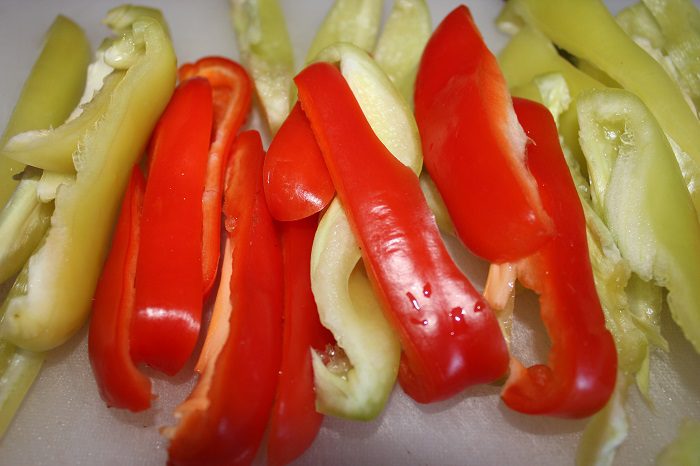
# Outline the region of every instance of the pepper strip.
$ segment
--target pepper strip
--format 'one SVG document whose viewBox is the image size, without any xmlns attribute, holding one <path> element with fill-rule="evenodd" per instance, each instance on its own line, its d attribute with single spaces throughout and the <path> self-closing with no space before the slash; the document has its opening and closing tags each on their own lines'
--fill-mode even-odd
<svg viewBox="0 0 700 466">
<path fill-rule="evenodd" d="M 109 407 L 124 408 L 134 411 L 141 411 L 150 407 L 151 397 L 151 384 L 149 379 L 139 372 L 130 356 L 130 324 L 134 303 L 134 284 L 139 246 L 141 213 L 146 182 L 140 169 L 137 165 L 133 168 L 131 178 L 124 198 L 114 234 L 110 251 L 98 283 L 93 303 L 88 339 L 88 353 L 95 378 L 101 395 Z"/>
<path fill-rule="evenodd" d="M 320 428 L 324 416 L 315 410 L 316 399 L 311 354 L 312 350 L 323 352 L 327 346 L 333 344 L 333 337 L 320 323 L 310 281 L 310 260 L 313 241 L 318 223 L 318 216 L 312 216 L 296 222 L 284 222 L 280 223 L 282 246 L 284 282 L 284 327 L 282 357 L 277 393 L 271 416 L 268 438 L 268 464 L 272 466 L 288 464 L 301 455 L 313 442 Z"/>
<path fill-rule="evenodd" d="M 170 375 L 177 373 L 184 365 L 191 354 L 199 336 L 203 299 L 202 245 L 203 223 L 202 197 L 204 189 L 213 116 L 211 87 L 207 79 L 196 77 L 180 83 L 154 131 L 149 152 L 150 162 L 141 223 L 141 236 L 135 280 L 134 312 L 131 322 L 131 355 L 135 362 L 143 362 Z"/>
<path fill-rule="evenodd" d="M 220 285 L 230 289 L 231 315 L 216 329 L 225 335 L 220 351 L 211 353 L 207 359 L 206 367 L 188 400 L 177 408 L 175 416 L 181 419 L 177 427 L 166 429 L 164 433 L 171 441 L 169 449 L 169 463 L 174 465 L 227 464 L 249 464 L 253 460 L 263 435 L 274 399 L 281 354 L 282 330 L 282 257 L 275 229 L 265 203 L 262 186 L 262 169 L 264 153 L 259 135 L 254 130 L 239 134 L 227 171 L 224 211 L 229 239 L 232 243 L 232 255 L 224 258 L 233 262 L 230 282 Z"/>
<path fill-rule="evenodd" d="M 593 279 L 587 244 L 585 218 L 576 190 L 560 147 L 555 123 L 547 108 L 535 102 L 514 98 L 514 107 L 519 119 L 532 143 L 528 145 L 527 158 L 528 167 L 537 181 L 544 206 L 554 223 L 555 235 L 537 253 L 517 263 L 518 277 L 524 285 L 540 294 L 541 315 L 553 345 L 546 365 L 540 364 L 525 368 L 514 358 L 511 363 L 511 371 L 501 394 L 503 400 L 511 409 L 530 414 L 545 414 L 564 417 L 586 417 L 601 409 L 608 400 L 614 388 L 617 374 L 617 358 L 614 340 L 607 329 Z"/>
<path fill-rule="evenodd" d="M 291 106 L 292 82 L 294 71 L 293 51 L 282 10 L 277 0 L 230 0 L 232 24 L 236 35 L 238 50 L 242 61 L 250 72 L 253 79 L 257 95 L 262 105 L 262 109 L 271 132 L 274 135 L 288 114 Z"/>
<path fill-rule="evenodd" d="M 452 261 L 443 244 L 437 227 L 421 191 L 417 176 L 388 152 L 373 132 L 347 83 L 338 70 L 330 64 L 318 63 L 308 67 L 295 79 L 303 109 L 310 121 L 328 168 L 362 252 L 364 261 L 388 319 L 399 334 L 404 352 L 400 372 L 400 381 L 405 391 L 420 402 L 436 401 L 453 395 L 472 384 L 492 381 L 503 375 L 507 367 L 507 349 L 496 320 L 484 301 Z"/>
<path fill-rule="evenodd" d="M 60 14 L 54 21 L 46 34 L 45 44 L 26 81 L 4 132 L 0 140 L 1 149 L 10 137 L 29 130 L 55 127 L 61 125 L 75 107 L 85 86 L 85 71 L 90 59 L 90 45 L 84 32 L 77 24 Z M 4 206 L 18 183 L 14 176 L 23 171 L 24 165 L 0 156 L 0 206 Z"/>
<path fill-rule="evenodd" d="M 44 241 L 29 260 L 26 288 L 18 289 L 4 304 L 7 310 L 0 326 L 0 334 L 21 347 L 38 351 L 50 349 L 64 342 L 81 327 L 87 316 L 103 262 L 108 252 L 110 235 L 119 209 L 121 196 L 127 184 L 131 169 L 143 150 L 153 127 L 171 95 L 175 80 L 175 57 L 170 40 L 161 25 L 152 18 L 134 15 L 128 32 L 110 48 L 128 69 L 113 93 L 109 108 L 100 124 L 85 133 L 79 152 L 75 154 L 78 170 L 75 182 L 59 190 L 50 228 Z M 125 47 L 128 41 L 132 48 Z"/>
<path fill-rule="evenodd" d="M 234 139 L 238 131 L 245 121 L 250 111 L 252 87 L 248 74 L 239 64 L 222 57 L 205 57 L 192 64 L 183 64 L 178 73 L 180 82 L 198 76 L 206 78 L 212 87 L 213 103 L 213 139 L 209 150 L 203 199 L 203 238 L 202 259 L 204 286 L 204 296 L 208 295 L 216 279 L 221 247 L 221 211 L 223 194 L 224 172 Z"/>
<path fill-rule="evenodd" d="M 536 251 L 549 237 L 551 223 L 542 207 L 536 185 L 525 164 L 525 147 L 527 139 L 514 114 L 507 87 L 496 60 L 486 46 L 467 7 L 461 6 L 451 12 L 435 30 L 425 49 L 416 79 L 415 102 L 416 121 L 421 135 L 426 168 L 440 191 L 461 240 L 476 254 L 492 262 L 503 262 L 519 259 Z"/>
</svg>

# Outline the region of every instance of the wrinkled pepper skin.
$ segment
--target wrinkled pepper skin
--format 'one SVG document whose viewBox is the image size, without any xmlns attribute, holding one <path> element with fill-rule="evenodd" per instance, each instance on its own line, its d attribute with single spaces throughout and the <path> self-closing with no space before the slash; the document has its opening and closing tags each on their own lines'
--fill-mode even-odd
<svg viewBox="0 0 700 466">
<path fill-rule="evenodd" d="M 141 215 L 146 181 L 139 167 L 134 167 L 130 181 L 122 203 L 120 214 L 113 237 L 111 249 L 98 283 L 94 299 L 88 338 L 88 353 L 100 394 L 109 407 L 124 408 L 133 411 L 141 411 L 150 407 L 151 399 L 151 384 L 149 379 L 139 372 L 130 356 L 130 324 L 134 303 L 134 281 L 139 245 Z"/>
<path fill-rule="evenodd" d="M 596 290 L 588 253 L 585 218 L 574 183 L 560 147 L 555 123 L 546 107 L 528 100 L 515 98 L 514 103 L 516 113 L 531 142 L 528 146 L 527 163 L 538 184 L 543 203 L 554 224 L 555 234 L 539 251 L 518 263 L 519 281 L 539 294 L 542 319 L 552 342 L 547 364 L 539 364 L 526 368 L 513 358 L 511 365 L 511 371 L 501 394 L 503 401 L 512 409 L 525 413 L 579 418 L 592 415 L 604 406 L 613 392 L 617 375 L 617 356 L 614 340 L 605 326 L 604 316 Z"/>
<path fill-rule="evenodd" d="M 388 319 L 399 335 L 404 350 L 399 377 L 403 389 L 418 402 L 430 402 L 448 398 L 472 384 L 492 381 L 503 375 L 507 368 L 508 356 L 506 345 L 495 317 L 485 302 L 451 260 L 420 188 L 418 177 L 390 153 L 374 134 L 346 81 L 335 67 L 326 63 L 318 63 L 308 67 L 295 78 L 302 107 L 310 121 L 335 186 L 361 249 L 366 268 Z"/>
<path fill-rule="evenodd" d="M 204 188 L 213 114 L 211 86 L 205 78 L 192 78 L 179 85 L 154 131 L 149 152 L 150 159 L 141 221 L 140 242 L 135 280 L 134 314 L 131 323 L 131 355 L 135 362 L 149 365 L 170 375 L 177 373 L 190 357 L 199 335 L 203 302 L 202 247 L 203 225 L 202 197 Z"/>
<path fill-rule="evenodd" d="M 222 283 L 221 286 L 230 286 L 230 298 L 233 310 L 228 321 L 228 335 L 218 355 L 210 355 L 210 365 L 200 378 L 191 396 L 177 411 L 181 417 L 180 423 L 170 434 L 169 465 L 229 465 L 250 464 L 254 458 L 268 422 L 276 391 L 281 356 L 283 292 L 282 255 L 276 230 L 266 205 L 262 185 L 262 169 L 264 154 L 259 134 L 252 130 L 238 135 L 227 173 L 224 206 L 227 230 L 233 245 L 233 266 L 230 283 Z"/>
<path fill-rule="evenodd" d="M 416 80 L 415 95 L 415 113 L 422 140 L 425 166 L 441 194 L 461 240 L 474 253 L 492 262 L 505 262 L 525 257 L 538 249 L 549 237 L 550 221 L 542 207 L 535 182 L 525 165 L 524 155 L 526 138 L 514 114 L 506 83 L 495 58 L 487 48 L 467 7 L 461 6 L 451 12 L 435 30 L 424 51 Z"/>
</svg>

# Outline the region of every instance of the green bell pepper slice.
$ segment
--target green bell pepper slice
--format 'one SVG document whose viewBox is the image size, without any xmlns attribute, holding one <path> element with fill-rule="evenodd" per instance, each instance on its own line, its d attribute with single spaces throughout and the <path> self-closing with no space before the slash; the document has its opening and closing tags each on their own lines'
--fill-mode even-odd
<svg viewBox="0 0 700 466">
<path fill-rule="evenodd" d="M 263 112 L 272 135 L 275 134 L 289 113 L 292 105 L 292 80 L 295 73 L 293 51 L 283 12 L 277 0 L 231 0 L 231 17 L 241 59 L 252 76 L 258 97 L 262 105 Z"/>
<path fill-rule="evenodd" d="M 113 91 L 108 108 L 98 125 L 85 132 L 80 139 L 80 150 L 73 155 L 77 174 L 74 182 L 59 189 L 55 201 L 55 208 L 50 227 L 42 243 L 27 263 L 26 287 L 16 282 L 3 306 L 5 311 L 0 327 L 0 335 L 19 347 L 36 351 L 44 351 L 60 345 L 78 330 L 88 316 L 94 291 L 107 250 L 114 221 L 131 169 L 144 150 L 152 129 L 173 92 L 176 78 L 176 59 L 169 36 L 158 20 L 139 13 L 140 9 L 129 9 L 127 15 L 121 6 L 106 18 L 106 24 L 112 27 L 111 18 L 120 18 L 115 27 L 125 32 L 105 51 L 105 59 L 110 66 L 127 70 L 114 72 L 123 75 Z"/>
<path fill-rule="evenodd" d="M 307 53 L 306 59 L 307 63 L 317 60 L 318 54 L 324 49 L 337 43 L 347 43 L 352 44 L 368 52 L 374 49 L 380 27 L 383 4 L 383 0 L 336 0 L 317 32 Z"/>
<path fill-rule="evenodd" d="M 313 360 L 318 411 L 347 418 L 367 420 L 373 418 L 381 412 L 393 388 L 398 372 L 401 350 L 398 338 L 385 318 L 380 305 L 373 293 L 369 281 L 361 267 L 361 253 L 339 200 L 335 198 L 319 224 L 312 251 L 311 266 L 311 282 L 321 321 L 333 334 L 349 363 L 346 370 L 340 371 L 325 365 L 319 355 L 314 353 Z M 364 51 L 350 44 L 338 44 L 323 50 L 317 59 L 340 64 L 340 68 L 374 131 L 390 152 L 418 174 L 422 166 L 422 152 L 417 128 L 411 110 L 385 73 Z"/>
<path fill-rule="evenodd" d="M 586 158 L 591 179 L 593 206 L 609 227 L 622 256 L 629 263 L 630 269 L 645 281 L 652 281 L 668 290 L 667 302 L 673 317 L 696 350 L 700 353 L 700 289 L 696 286 L 700 281 L 700 225 L 669 142 L 660 126 L 642 101 L 629 91 L 611 89 L 602 91 L 590 91 L 578 98 L 577 108 L 581 131 L 580 142 Z"/>
<path fill-rule="evenodd" d="M 4 146 L 8 139 L 16 134 L 30 130 L 54 127 L 63 123 L 75 107 L 83 91 L 85 84 L 85 70 L 89 62 L 91 53 L 89 43 L 85 34 L 79 26 L 69 19 L 59 15 L 53 22 L 46 35 L 45 44 L 26 81 L 4 132 L 0 139 L 0 148 Z M 0 206 L 4 206 L 18 183 L 16 177 L 24 168 L 24 164 L 0 156 Z"/>
<path fill-rule="evenodd" d="M 418 67 L 423 51 L 432 31 L 432 22 L 428 6 L 424 0 L 396 0 L 377 42 L 373 55 L 374 59 L 386 73 L 401 93 L 409 105 L 413 106 L 414 85 Z"/>
</svg>

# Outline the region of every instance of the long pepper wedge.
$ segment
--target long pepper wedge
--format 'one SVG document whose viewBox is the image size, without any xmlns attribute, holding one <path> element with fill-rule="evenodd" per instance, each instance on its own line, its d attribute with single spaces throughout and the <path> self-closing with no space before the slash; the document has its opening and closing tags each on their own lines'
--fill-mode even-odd
<svg viewBox="0 0 700 466">
<path fill-rule="evenodd" d="M 0 149 L 10 137 L 29 130 L 44 129 L 61 125 L 74 109 L 85 87 L 86 75 L 85 71 L 90 60 L 90 46 L 84 31 L 76 24 L 66 17 L 58 15 L 46 34 L 45 44 L 27 79 L 3 134 L 0 138 Z M 13 177 L 23 170 L 24 164 L 0 156 L 0 207 L 5 205 L 17 183 Z"/>
<path fill-rule="evenodd" d="M 546 107 L 531 101 L 515 98 L 514 108 L 530 140 L 527 156 L 528 165 L 538 184 L 543 203 L 554 223 L 555 235 L 538 252 L 518 263 L 519 278 L 524 285 L 540 294 L 541 316 L 552 342 L 548 363 L 524 368 L 515 358 L 511 364 L 511 372 L 502 392 L 502 399 L 511 409 L 530 414 L 543 414 L 565 417 L 584 417 L 593 414 L 605 405 L 614 390 L 617 373 L 617 358 L 614 340 L 606 328 L 604 317 L 594 283 L 588 252 L 585 219 L 578 195 L 560 147 L 555 123 Z"/>
<path fill-rule="evenodd" d="M 315 408 L 316 397 L 311 354 L 312 349 L 324 353 L 327 345 L 334 344 L 332 334 L 321 325 L 311 287 L 310 276 L 311 251 L 319 217 L 315 215 L 296 222 L 284 222 L 280 223 L 283 259 L 284 283 L 284 327 L 282 357 L 277 393 L 272 412 L 268 437 L 268 465 L 286 465 L 301 455 L 312 443 L 320 428 L 323 417 Z"/>
<path fill-rule="evenodd" d="M 266 199 L 272 216 L 277 220 L 290 221 L 302 219 L 320 211 L 332 200 L 335 191 L 323 158 L 309 123 L 298 101 L 270 144 L 264 163 L 263 173 Z"/>
<path fill-rule="evenodd" d="M 472 384 L 492 381 L 503 375 L 507 368 L 508 352 L 497 321 L 485 302 L 453 262 L 445 248 L 432 215 L 422 194 L 417 176 L 390 153 L 372 131 L 346 81 L 335 67 L 326 63 L 317 63 L 306 68 L 295 78 L 302 107 L 310 121 L 337 191 L 362 251 L 363 259 L 388 319 L 398 333 L 404 351 L 399 377 L 404 390 L 417 401 L 428 402 L 444 399 Z"/>
<path fill-rule="evenodd" d="M 17 284 L 5 304 L 7 312 L 0 325 L 0 334 L 19 346 L 38 351 L 50 349 L 64 342 L 80 328 L 86 320 L 104 260 L 108 254 L 110 237 L 119 210 L 121 197 L 128 183 L 132 167 L 142 154 L 152 130 L 172 94 L 176 75 L 176 61 L 171 42 L 162 24 L 150 17 L 127 7 L 119 7 L 108 14 L 106 23 L 122 33 L 105 52 L 112 64 L 127 68 L 114 90 L 104 117 L 98 125 L 86 130 L 75 156 L 77 177 L 58 191 L 50 227 L 45 238 L 28 262 L 25 285 Z"/>
<path fill-rule="evenodd" d="M 459 235 L 466 246 L 476 254 L 492 262 L 504 262 L 522 258 L 536 251 L 549 237 L 550 221 L 542 207 L 535 182 L 525 164 L 525 147 L 527 139 L 515 116 L 506 84 L 495 58 L 487 48 L 467 8 L 462 5 L 451 12 L 435 30 L 425 49 L 416 79 L 415 100 L 415 113 L 423 144 L 425 166 L 441 194 Z"/>
<path fill-rule="evenodd" d="M 205 184 L 202 201 L 203 213 L 203 236 L 202 261 L 204 285 L 204 295 L 208 294 L 216 279 L 220 255 L 221 225 L 221 213 L 223 194 L 224 172 L 235 136 L 246 119 L 251 107 L 252 84 L 245 69 L 238 64 L 228 59 L 220 57 L 205 57 L 192 64 L 185 64 L 178 71 L 180 82 L 197 76 L 206 78 L 212 87 L 213 101 L 213 139 L 209 151 Z"/>
<path fill-rule="evenodd" d="M 232 267 L 230 283 L 222 283 L 220 287 L 230 287 L 230 294 L 222 293 L 233 309 L 228 319 L 223 320 L 218 330 L 226 335 L 219 351 L 208 356 L 205 369 L 190 397 L 177 409 L 176 416 L 181 418 L 179 425 L 164 432 L 171 440 L 169 451 L 169 463 L 175 465 L 225 464 L 229 465 L 250 464 L 254 458 L 267 425 L 276 390 L 281 351 L 283 292 L 281 251 L 274 225 L 265 203 L 262 185 L 262 167 L 264 154 L 260 137 L 255 131 L 241 133 L 237 139 L 227 172 L 224 208 L 227 229 L 233 252 Z"/>
<path fill-rule="evenodd" d="M 205 78 L 192 78 L 180 84 L 154 130 L 149 151 L 150 160 L 141 223 L 141 236 L 135 280 L 134 312 L 131 323 L 131 354 L 135 362 L 142 362 L 171 375 L 177 373 L 190 357 L 199 335 L 203 302 L 202 249 L 203 215 L 202 204 L 213 115 L 211 86 Z"/>
<path fill-rule="evenodd" d="M 113 237 L 111 249 L 96 289 L 88 339 L 88 351 L 94 375 L 102 397 L 110 407 L 125 408 L 135 412 L 149 408 L 151 400 L 151 385 L 149 379 L 139 372 L 130 357 L 130 323 L 134 302 L 134 279 L 139 246 L 140 224 L 145 186 L 145 180 L 140 169 L 137 165 L 132 171 L 132 175 L 123 201 L 120 214 Z"/>
</svg>

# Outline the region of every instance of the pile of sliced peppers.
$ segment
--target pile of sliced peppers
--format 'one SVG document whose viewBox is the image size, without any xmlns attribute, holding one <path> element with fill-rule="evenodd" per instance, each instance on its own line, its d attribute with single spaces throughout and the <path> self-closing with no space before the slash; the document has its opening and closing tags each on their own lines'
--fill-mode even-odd
<svg viewBox="0 0 700 466">
<path fill-rule="evenodd" d="M 178 69 L 161 12 L 148 8 L 124 6 L 111 10 L 105 22 L 118 34 L 99 49 L 86 73 L 89 47 L 80 29 L 62 16 L 56 20 L 1 141 L 0 282 L 13 283 L 3 303 L 0 336 L 0 436 L 40 368 L 44 353 L 70 338 L 92 312 L 87 349 L 99 391 L 108 406 L 136 411 L 149 409 L 154 395 L 142 364 L 174 376 L 192 359 L 203 334 L 194 390 L 175 410 L 176 424 L 161 431 L 169 441 L 169 464 L 251 464 L 267 435 L 265 457 L 271 466 L 292 463 L 313 443 L 325 414 L 366 421 L 380 414 L 397 382 L 419 404 L 445 400 L 476 384 L 502 382 L 503 404 L 521 413 L 590 419 L 576 456 L 577 465 L 610 464 L 628 429 L 623 405 L 633 381 L 648 399 L 651 349 L 669 350 L 658 325 L 664 301 L 693 347 L 700 353 L 700 218 L 698 190 L 700 14 L 688 0 L 645 0 L 612 17 L 600 0 L 509 0 L 496 23 L 513 37 L 497 58 L 489 51 L 466 5 L 457 7 L 433 30 L 425 0 L 397 0 L 380 34 L 383 0 L 336 0 L 314 39 L 297 76 L 281 5 L 275 0 L 231 0 L 232 21 L 243 66 L 223 57 L 207 57 Z M 509 350 L 516 281 L 539 294 L 540 314 L 551 344 L 547 362 L 526 367 Z M 441 234 L 455 235 L 467 250 L 492 264 L 484 293 L 480 293 L 449 256 Z M 699 453 L 692 440 L 698 429 L 690 420 L 658 460 L 667 465 Z M 256 93 L 272 140 L 266 152 L 258 131 L 240 132 Z M 209 294 L 216 295 L 210 317 L 204 311 Z M 38 112 L 38 104 L 49 101 L 50 112 Z"/>
</svg>

